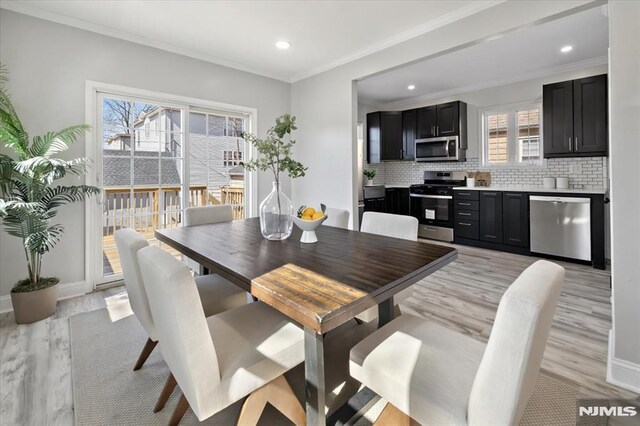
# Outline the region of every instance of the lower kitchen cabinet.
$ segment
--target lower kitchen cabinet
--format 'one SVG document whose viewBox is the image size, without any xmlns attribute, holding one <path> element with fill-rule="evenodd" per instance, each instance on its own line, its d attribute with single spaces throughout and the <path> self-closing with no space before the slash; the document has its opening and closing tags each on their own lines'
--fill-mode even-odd
<svg viewBox="0 0 640 426">
<path fill-rule="evenodd" d="M 364 200 L 364 208 L 365 212 L 379 212 L 383 213 L 386 212 L 386 201 L 384 197 L 379 198 L 372 198 Z"/>
<path fill-rule="evenodd" d="M 386 211 L 387 213 L 403 215 L 410 215 L 410 194 L 408 188 L 387 188 L 385 193 L 386 197 Z"/>
<path fill-rule="evenodd" d="M 548 193 L 538 193 L 480 190 L 454 190 L 454 243 L 510 252 L 526 255 L 530 255 L 530 214 L 529 195 L 548 195 Z M 604 210 L 604 204 L 609 201 L 601 194 L 581 195 L 591 199 L 591 263 L 595 269 L 605 269 Z M 553 193 L 559 196 L 576 196 L 570 193 L 563 194 Z"/>
<path fill-rule="evenodd" d="M 502 243 L 503 227 L 503 217 L 502 192 L 497 192 L 481 191 L 479 195 L 479 230 L 480 240 L 497 243 Z"/>
<path fill-rule="evenodd" d="M 502 226 L 503 234 L 502 243 L 522 247 L 529 247 L 529 194 L 522 192 L 502 192 L 502 208 L 503 212 L 502 219 Z"/>
</svg>

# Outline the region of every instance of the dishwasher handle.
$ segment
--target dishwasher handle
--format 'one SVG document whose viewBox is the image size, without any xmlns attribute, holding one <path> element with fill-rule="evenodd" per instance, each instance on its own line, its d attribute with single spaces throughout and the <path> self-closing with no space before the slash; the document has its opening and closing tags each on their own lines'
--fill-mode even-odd
<svg viewBox="0 0 640 426">
<path fill-rule="evenodd" d="M 583 204 L 590 203 L 591 199 L 587 197 L 568 197 L 546 196 L 533 196 L 533 195 L 529 197 L 530 201 L 534 201 L 549 202 L 554 204 L 575 203 Z"/>
</svg>

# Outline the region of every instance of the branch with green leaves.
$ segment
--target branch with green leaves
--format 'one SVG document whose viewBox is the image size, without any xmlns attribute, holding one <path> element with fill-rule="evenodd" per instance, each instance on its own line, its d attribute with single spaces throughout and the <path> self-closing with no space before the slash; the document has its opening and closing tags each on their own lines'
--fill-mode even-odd
<svg viewBox="0 0 640 426">
<path fill-rule="evenodd" d="M 275 181 L 280 182 L 279 176 L 280 172 L 286 172 L 290 178 L 304 177 L 307 167 L 292 158 L 292 149 L 296 141 L 292 139 L 284 140 L 285 135 L 291 135 L 292 131 L 296 130 L 295 121 L 295 116 L 286 114 L 276 119 L 276 125 L 268 130 L 265 138 L 261 139 L 254 135 L 246 133 L 242 135 L 243 139 L 255 147 L 258 154 L 258 158 L 241 164 L 246 170 L 251 171 L 259 170 L 264 171 L 270 170 L 273 172 Z"/>
</svg>

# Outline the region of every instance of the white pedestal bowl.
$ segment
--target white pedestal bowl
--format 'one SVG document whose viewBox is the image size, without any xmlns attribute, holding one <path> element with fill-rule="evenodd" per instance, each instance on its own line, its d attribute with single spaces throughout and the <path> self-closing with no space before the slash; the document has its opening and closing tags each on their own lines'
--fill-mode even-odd
<svg viewBox="0 0 640 426">
<path fill-rule="evenodd" d="M 300 242 L 304 243 L 316 243 L 318 240 L 315 231 L 315 229 L 319 226 L 329 217 L 325 214 L 323 217 L 315 220 L 304 220 L 295 216 L 293 218 L 295 225 L 299 227 L 303 231 Z"/>
</svg>

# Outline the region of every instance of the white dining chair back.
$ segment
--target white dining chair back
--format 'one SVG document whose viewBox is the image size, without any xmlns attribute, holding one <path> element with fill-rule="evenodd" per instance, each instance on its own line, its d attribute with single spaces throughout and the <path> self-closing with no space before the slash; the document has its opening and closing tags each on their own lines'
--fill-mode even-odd
<svg viewBox="0 0 640 426">
<path fill-rule="evenodd" d="M 138 251 L 150 245 L 143 235 L 132 229 L 126 228 L 115 231 L 114 237 L 122 270 L 124 282 L 128 295 L 129 302 L 132 310 L 152 341 L 157 341 L 155 327 L 148 300 L 147 294 L 143 282 L 137 256 Z"/>
<path fill-rule="evenodd" d="M 362 219 L 361 232 L 376 234 L 396 238 L 417 241 L 419 221 L 415 218 L 410 216 L 373 212 L 365 212 Z M 378 308 L 374 306 L 356 316 L 357 321 L 370 322 L 378 317 Z M 413 293 L 413 287 L 408 287 L 394 295 L 394 305 L 397 306 L 401 302 L 409 298 Z"/>
<path fill-rule="evenodd" d="M 484 425 L 488 424 L 505 425 L 518 424 L 528 400 L 533 390 L 542 359 L 565 274 L 564 268 L 550 261 L 538 261 L 524 271 L 508 289 L 501 299 L 486 349 L 474 380 L 469 399 L 468 412 L 469 425 Z"/>
<path fill-rule="evenodd" d="M 349 211 L 341 209 L 327 208 L 326 211 L 327 219 L 323 223 L 323 225 L 328 226 L 336 227 L 344 229 L 348 229 L 348 226 L 350 215 Z"/>
<path fill-rule="evenodd" d="M 145 281 L 150 306 L 155 323 L 160 347 L 163 357 L 181 390 L 198 418 L 209 417 L 209 406 L 215 402 L 215 390 L 220 381 L 219 364 L 209 329 L 195 283 L 187 266 L 159 247 L 150 246 L 138 251 L 138 257 L 142 274 Z"/>
<path fill-rule="evenodd" d="M 411 216 L 399 215 L 375 212 L 365 212 L 362 219 L 361 232 L 376 234 L 391 237 L 404 239 L 408 240 L 417 241 L 418 233 L 418 227 L 419 223 L 417 218 Z"/>
<path fill-rule="evenodd" d="M 191 226 L 224 222 L 231 221 L 233 220 L 233 211 L 231 205 L 224 204 L 222 205 L 215 205 L 199 207 L 190 207 L 185 209 L 184 216 L 184 226 Z"/>
</svg>

